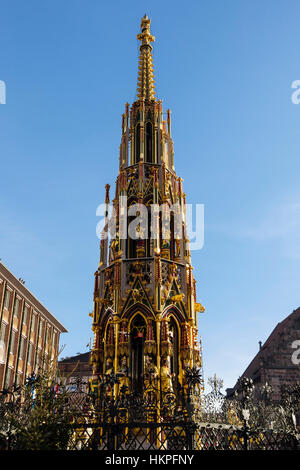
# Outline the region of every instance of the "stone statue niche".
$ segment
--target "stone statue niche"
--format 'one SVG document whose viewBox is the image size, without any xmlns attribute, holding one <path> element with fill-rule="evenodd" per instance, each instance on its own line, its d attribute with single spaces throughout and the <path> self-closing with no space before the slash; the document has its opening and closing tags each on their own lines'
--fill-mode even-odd
<svg viewBox="0 0 300 470">
<path fill-rule="evenodd" d="M 125 355 L 119 357 L 119 361 L 118 365 L 117 374 L 119 381 L 118 387 L 119 391 L 125 391 L 125 393 L 129 393 L 130 391 L 130 380 L 129 376 L 128 357 Z M 127 387 L 125 388 L 121 389 L 123 388 L 121 387 Z"/>
</svg>

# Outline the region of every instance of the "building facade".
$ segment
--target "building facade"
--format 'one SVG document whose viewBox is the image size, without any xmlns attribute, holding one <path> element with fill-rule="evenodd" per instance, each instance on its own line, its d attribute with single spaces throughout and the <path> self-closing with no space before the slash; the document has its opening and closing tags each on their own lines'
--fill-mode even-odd
<svg viewBox="0 0 300 470">
<path fill-rule="evenodd" d="M 197 312 L 205 310 L 196 300 L 196 282 L 194 278 L 186 222 L 186 196 L 183 190 L 182 180 L 175 172 L 173 143 L 171 135 L 171 112 L 167 109 L 167 120 L 164 119 L 162 101 L 155 98 L 152 46 L 154 39 L 150 31 L 150 20 L 146 15 L 141 22 L 141 31 L 136 38 L 141 42 L 138 70 L 137 99 L 131 106 L 127 103 L 122 118 L 122 133 L 119 157 L 119 173 L 117 178 L 114 198 L 110 207 L 110 187 L 106 184 L 105 203 L 105 218 L 100 245 L 100 263 L 95 275 L 93 322 L 94 342 L 90 358 L 93 374 L 92 386 L 97 387 L 100 375 L 113 372 L 119 376 L 121 383 L 132 391 L 141 390 L 149 380 L 149 370 L 155 376 L 164 392 L 184 385 L 185 368 L 202 367 L 201 348 L 197 338 Z M 107 235 L 109 226 L 114 228 L 109 242 Z M 111 211 L 115 216 L 112 224 Z"/>
<path fill-rule="evenodd" d="M 38 300 L 25 286 L 24 281 L 16 278 L 0 261 L 0 379 L 0 391 L 4 388 L 8 388 L 14 384 L 18 385 L 24 383 L 25 378 L 33 372 L 37 372 L 44 361 L 57 359 L 60 333 L 68 331 L 65 328 Z"/>
<path fill-rule="evenodd" d="M 247 377 L 252 378 L 254 385 L 258 388 L 268 383 L 273 388 L 273 393 L 272 397 L 274 401 L 279 401 L 281 397 L 281 386 L 286 385 L 293 385 L 300 382 L 300 308 L 298 308 L 276 326 L 263 345 L 260 341 L 259 351 L 250 363 L 242 375 L 242 377 Z M 237 388 L 237 384 L 233 388 L 227 389 L 227 396 L 231 396 Z"/>
<path fill-rule="evenodd" d="M 77 356 L 67 357 L 62 359 L 58 362 L 59 378 L 61 380 L 65 383 L 76 384 L 78 381 L 84 385 L 84 390 L 86 390 L 90 379 L 92 376 L 92 370 L 89 363 L 90 351 L 85 353 L 75 355 Z"/>
</svg>

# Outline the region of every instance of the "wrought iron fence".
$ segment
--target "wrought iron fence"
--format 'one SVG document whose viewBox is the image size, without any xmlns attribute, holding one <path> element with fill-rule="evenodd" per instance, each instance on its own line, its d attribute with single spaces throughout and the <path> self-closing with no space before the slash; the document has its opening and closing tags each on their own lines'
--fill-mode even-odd
<svg viewBox="0 0 300 470">
<path fill-rule="evenodd" d="M 74 450 L 168 450 L 174 451 L 197 450 L 291 450 L 297 449 L 297 442 L 293 436 L 266 430 L 254 431 L 227 425 L 217 425 L 209 423 L 202 423 L 198 424 L 186 422 L 180 423 L 130 423 L 98 424 L 82 423 L 80 427 L 75 427 L 72 436 L 69 449 Z"/>
<path fill-rule="evenodd" d="M 231 406 L 226 406 L 217 389 L 205 400 L 199 392 L 199 382 L 196 371 L 189 371 L 185 387 L 176 386 L 176 391 L 161 384 L 158 380 L 149 381 L 146 387 L 138 393 L 132 392 L 120 382 L 115 374 L 101 376 L 96 387 L 90 387 L 79 379 L 70 386 L 61 387 L 44 385 L 39 377 L 30 377 L 25 388 L 25 395 L 18 390 L 0 393 L 0 444 L 7 449 L 39 448 L 36 442 L 28 443 L 23 440 L 31 435 L 37 420 L 31 421 L 30 415 L 43 416 L 42 425 L 38 430 L 41 434 L 40 443 L 48 448 L 75 450 L 153 450 L 160 451 L 235 450 L 294 450 L 299 447 L 300 439 L 299 429 L 292 422 L 292 426 L 285 420 L 286 427 L 270 429 L 251 417 L 257 415 L 260 410 L 255 408 L 249 397 L 249 383 L 245 383 L 246 399 L 232 411 Z M 286 405 L 279 408 L 280 414 L 286 418 L 293 417 L 292 408 Z M 45 437 L 48 433 L 52 437 L 45 444 Z M 203 421 L 215 417 L 215 422 Z M 47 418 L 43 414 L 47 406 Z M 270 407 L 274 416 L 275 408 Z M 217 395 L 217 405 L 213 402 Z M 288 403 L 292 402 L 289 394 Z M 48 425 L 51 420 L 51 429 Z"/>
<path fill-rule="evenodd" d="M 204 413 L 204 409 L 207 404 L 199 392 L 199 379 L 197 371 L 189 370 L 187 375 L 186 388 L 177 386 L 175 390 L 162 390 L 161 384 L 156 381 L 150 381 L 141 393 L 130 393 L 127 387 L 122 387 L 116 392 L 118 385 L 118 377 L 113 374 L 109 376 L 103 376 L 98 389 L 92 393 L 88 391 L 86 396 L 88 403 L 84 401 L 89 410 L 89 414 L 81 416 L 80 423 L 75 423 L 70 444 L 70 450 L 169 450 L 175 451 L 198 450 L 290 450 L 297 449 L 299 439 L 292 433 L 260 428 L 249 423 L 245 410 L 245 406 L 249 402 L 242 403 L 242 412 L 238 426 L 221 423 L 202 422 L 201 417 L 209 415 Z M 217 416 L 220 407 L 224 408 L 224 403 L 218 399 L 218 406 L 213 415 Z M 208 410 L 212 410 L 212 400 L 210 396 Z M 249 389 L 248 381 L 244 388 Z M 79 385 L 77 392 L 81 390 Z"/>
</svg>

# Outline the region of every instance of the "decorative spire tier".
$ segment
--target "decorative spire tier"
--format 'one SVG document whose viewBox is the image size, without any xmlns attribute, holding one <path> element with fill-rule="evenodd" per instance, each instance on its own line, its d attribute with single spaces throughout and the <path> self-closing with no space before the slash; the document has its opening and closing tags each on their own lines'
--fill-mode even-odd
<svg viewBox="0 0 300 470">
<path fill-rule="evenodd" d="M 141 41 L 140 50 L 137 100 L 130 106 L 127 102 L 122 119 L 122 133 L 119 158 L 119 171 L 113 203 L 115 218 L 115 237 L 108 243 L 105 233 L 109 224 L 109 188 L 107 184 L 105 196 L 106 212 L 100 246 L 100 263 L 95 275 L 93 326 L 95 338 L 90 360 L 93 370 L 92 387 L 96 388 L 106 374 L 115 373 L 121 382 L 111 392 L 117 395 L 122 384 L 130 391 L 144 391 L 152 383 L 159 392 L 173 393 L 185 387 L 185 371 L 190 367 L 202 368 L 201 348 L 197 340 L 197 311 L 201 310 L 196 300 L 196 282 L 194 278 L 186 227 L 186 205 L 181 178 L 177 176 L 174 167 L 174 153 L 171 135 L 171 113 L 167 109 L 167 120 L 163 118 L 162 102 L 156 99 L 154 93 L 154 81 L 151 43 L 155 40 L 150 31 L 150 19 L 145 15 L 141 21 L 141 31 L 137 38 Z M 130 231 L 135 226 L 134 237 Z"/>
</svg>

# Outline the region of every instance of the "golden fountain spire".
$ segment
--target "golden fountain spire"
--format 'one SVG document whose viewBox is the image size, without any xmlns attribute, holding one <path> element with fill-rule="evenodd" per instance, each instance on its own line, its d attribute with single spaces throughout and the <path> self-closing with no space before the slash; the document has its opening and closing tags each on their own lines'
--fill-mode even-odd
<svg viewBox="0 0 300 470">
<path fill-rule="evenodd" d="M 155 37 L 151 35 L 150 29 L 150 25 L 151 21 L 145 14 L 141 21 L 141 33 L 137 35 L 137 39 L 141 41 L 140 50 L 138 78 L 137 91 L 137 96 L 139 100 L 155 100 L 153 64 L 152 59 L 152 49 L 151 42 L 155 42 Z"/>
</svg>

